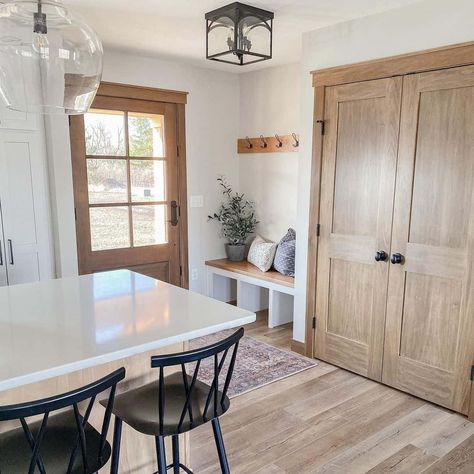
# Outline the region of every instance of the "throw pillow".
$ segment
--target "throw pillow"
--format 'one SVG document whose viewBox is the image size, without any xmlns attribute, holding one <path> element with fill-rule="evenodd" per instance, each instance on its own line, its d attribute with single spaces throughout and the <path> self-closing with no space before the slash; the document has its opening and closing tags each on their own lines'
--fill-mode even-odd
<svg viewBox="0 0 474 474">
<path fill-rule="evenodd" d="M 281 244 L 282 242 L 293 241 L 291 240 L 296 240 L 296 232 L 293 228 L 289 228 L 287 232 L 284 237 L 280 240 L 279 244 Z"/>
<path fill-rule="evenodd" d="M 285 275 L 294 277 L 295 273 L 295 261 L 296 239 L 296 232 L 290 228 L 285 236 L 281 240 L 278 246 L 275 254 L 274 265 L 275 270 Z"/>
<path fill-rule="evenodd" d="M 263 272 L 267 272 L 271 268 L 274 258 L 277 244 L 273 242 L 268 242 L 261 237 L 262 236 L 257 235 L 253 241 L 250 247 L 248 255 L 247 260 L 258 268 Z"/>
</svg>

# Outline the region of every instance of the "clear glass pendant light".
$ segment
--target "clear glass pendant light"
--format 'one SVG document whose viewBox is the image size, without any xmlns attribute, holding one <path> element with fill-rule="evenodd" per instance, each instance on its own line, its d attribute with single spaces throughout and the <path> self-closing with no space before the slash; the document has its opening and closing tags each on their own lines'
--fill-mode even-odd
<svg viewBox="0 0 474 474">
<path fill-rule="evenodd" d="M 91 27 L 79 16 L 66 9 L 60 0 L 15 0 L 0 6 L 0 100 L 4 101 L 9 109 L 27 112 L 50 114 L 82 114 L 87 111 L 93 100 L 101 80 L 103 51 L 101 41 Z"/>
</svg>

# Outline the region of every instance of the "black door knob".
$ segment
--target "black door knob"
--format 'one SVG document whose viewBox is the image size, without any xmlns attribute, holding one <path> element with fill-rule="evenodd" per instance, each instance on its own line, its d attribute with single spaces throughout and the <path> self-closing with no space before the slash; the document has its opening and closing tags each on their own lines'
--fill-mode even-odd
<svg viewBox="0 0 474 474">
<path fill-rule="evenodd" d="M 379 262 L 382 261 L 386 261 L 388 258 L 388 256 L 386 252 L 382 250 L 378 251 L 377 251 L 375 255 L 375 261 Z"/>
<path fill-rule="evenodd" d="M 402 254 L 398 253 L 394 253 L 391 258 L 391 263 L 394 264 L 403 264 L 404 260 L 404 256 Z"/>
</svg>

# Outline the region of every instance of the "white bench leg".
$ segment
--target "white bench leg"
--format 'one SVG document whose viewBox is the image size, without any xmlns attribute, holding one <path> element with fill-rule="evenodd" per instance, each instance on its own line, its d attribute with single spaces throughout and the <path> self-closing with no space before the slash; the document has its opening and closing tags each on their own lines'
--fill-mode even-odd
<svg viewBox="0 0 474 474">
<path fill-rule="evenodd" d="M 213 288 L 214 278 L 214 274 L 212 270 L 208 267 L 207 268 L 207 281 L 206 285 L 207 285 L 206 289 L 206 293 L 208 297 L 214 298 L 214 292 Z"/>
<path fill-rule="evenodd" d="M 239 308 L 246 309 L 250 311 L 255 312 L 260 311 L 269 307 L 268 291 L 265 288 L 248 283 L 238 280 L 237 283 L 237 305 Z"/>
<path fill-rule="evenodd" d="M 274 290 L 270 290 L 269 301 L 269 305 L 268 324 L 269 328 L 271 328 L 293 321 L 293 296 Z"/>
</svg>

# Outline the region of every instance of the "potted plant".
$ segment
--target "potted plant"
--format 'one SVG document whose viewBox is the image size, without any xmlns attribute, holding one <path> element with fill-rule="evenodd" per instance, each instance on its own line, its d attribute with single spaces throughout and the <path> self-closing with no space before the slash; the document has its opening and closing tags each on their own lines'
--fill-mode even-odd
<svg viewBox="0 0 474 474">
<path fill-rule="evenodd" d="M 254 210 L 254 204 L 246 199 L 244 195 L 233 191 L 231 187 L 223 177 L 219 177 L 217 180 L 222 190 L 225 200 L 221 205 L 217 212 L 208 216 L 208 220 L 216 220 L 222 225 L 222 236 L 226 238 L 228 242 L 225 246 L 227 258 L 232 261 L 240 261 L 244 260 L 245 254 L 245 245 L 247 237 L 254 231 L 257 223 Z"/>
</svg>

